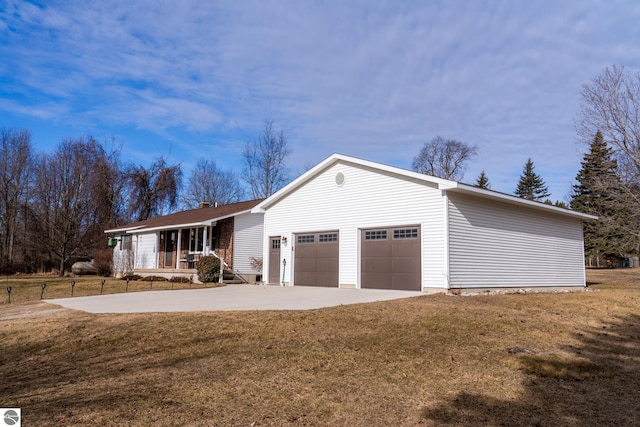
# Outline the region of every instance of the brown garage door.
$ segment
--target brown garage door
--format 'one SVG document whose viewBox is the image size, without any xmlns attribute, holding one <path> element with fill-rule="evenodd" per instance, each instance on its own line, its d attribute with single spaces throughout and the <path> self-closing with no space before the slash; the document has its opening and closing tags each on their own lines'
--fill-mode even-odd
<svg viewBox="0 0 640 427">
<path fill-rule="evenodd" d="M 421 251 L 420 226 L 408 226 L 404 227 L 384 228 L 362 230 L 361 253 L 361 288 L 407 290 L 421 290 Z"/>
<path fill-rule="evenodd" d="M 338 287 L 339 245 L 339 235 L 337 231 L 297 234 L 295 235 L 294 260 L 294 285 L 299 286 L 311 286 Z"/>
</svg>

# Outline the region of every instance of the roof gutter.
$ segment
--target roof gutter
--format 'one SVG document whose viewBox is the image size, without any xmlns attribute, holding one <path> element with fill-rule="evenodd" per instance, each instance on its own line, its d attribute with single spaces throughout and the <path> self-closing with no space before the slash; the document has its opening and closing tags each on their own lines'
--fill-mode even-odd
<svg viewBox="0 0 640 427">
<path fill-rule="evenodd" d="M 200 226 L 211 226 L 216 224 L 217 222 L 225 219 L 252 212 L 251 208 L 247 210 L 233 213 L 227 215 L 206 220 L 189 223 L 173 224 L 169 224 L 152 227 L 147 227 L 143 225 L 105 230 L 104 233 L 122 233 L 133 234 L 147 232 L 176 229 L 181 228 L 188 228 Z"/>
<path fill-rule="evenodd" d="M 566 216 L 570 216 L 584 220 L 598 220 L 597 216 L 587 214 L 568 209 L 546 204 L 544 203 L 521 198 L 515 196 L 481 188 L 466 184 L 456 183 L 457 185 L 442 189 L 454 193 L 464 193 L 487 199 L 495 200 L 499 200 L 509 204 L 522 205 L 532 208 Z"/>
<path fill-rule="evenodd" d="M 138 229 L 126 231 L 127 234 L 132 234 L 158 231 L 169 230 L 182 229 L 203 226 L 208 226 L 215 225 L 218 221 L 209 220 L 211 221 L 196 222 L 192 223 L 167 225 L 145 228 Z"/>
<path fill-rule="evenodd" d="M 104 231 L 105 234 L 120 233 L 125 232 L 129 232 L 133 230 L 139 229 L 145 227 L 143 226 L 135 226 L 131 227 L 119 228 L 109 229 Z"/>
</svg>

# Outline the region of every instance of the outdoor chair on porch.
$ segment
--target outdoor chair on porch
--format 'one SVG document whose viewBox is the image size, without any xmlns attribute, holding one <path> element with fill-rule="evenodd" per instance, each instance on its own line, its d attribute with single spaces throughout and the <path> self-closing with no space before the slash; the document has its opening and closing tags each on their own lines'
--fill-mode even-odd
<svg viewBox="0 0 640 427">
<path fill-rule="evenodd" d="M 195 262 L 196 262 L 194 254 L 187 253 L 183 259 L 180 259 L 180 262 L 186 264 L 186 268 L 190 269 L 195 268 Z"/>
<path fill-rule="evenodd" d="M 189 253 L 185 255 L 185 256 L 187 264 L 187 268 L 195 268 L 195 258 L 194 254 L 189 254 Z"/>
</svg>

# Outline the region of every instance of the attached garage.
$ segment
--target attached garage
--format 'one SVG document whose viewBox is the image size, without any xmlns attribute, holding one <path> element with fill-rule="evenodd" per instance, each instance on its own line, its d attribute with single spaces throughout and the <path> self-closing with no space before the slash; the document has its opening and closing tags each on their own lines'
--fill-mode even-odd
<svg viewBox="0 0 640 427">
<path fill-rule="evenodd" d="M 338 154 L 334 154 L 255 207 L 251 212 L 264 214 L 264 259 L 271 258 L 265 265 L 264 277 L 279 277 L 278 283 L 288 286 L 292 285 L 424 291 L 428 289 L 531 287 L 584 287 L 586 282 L 583 253 L 582 222 L 598 218 L 569 210 L 402 169 Z M 275 250 L 269 236 L 276 236 L 282 244 Z"/>
<path fill-rule="evenodd" d="M 317 233 L 301 233 L 295 235 L 294 260 L 294 284 L 297 286 L 307 286 L 338 287 L 339 257 L 339 233 L 336 231 L 326 231 Z"/>
<path fill-rule="evenodd" d="M 422 287 L 421 282 L 421 261 L 420 226 L 415 226 L 402 227 L 381 228 L 362 230 L 361 235 L 361 288 L 387 289 L 420 291 Z"/>
</svg>

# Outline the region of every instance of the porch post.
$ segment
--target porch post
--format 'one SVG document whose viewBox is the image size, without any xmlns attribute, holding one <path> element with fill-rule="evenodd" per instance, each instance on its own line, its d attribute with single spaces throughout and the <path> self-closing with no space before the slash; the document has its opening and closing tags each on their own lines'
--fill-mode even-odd
<svg viewBox="0 0 640 427">
<path fill-rule="evenodd" d="M 177 243 L 176 248 L 177 246 L 176 261 L 176 269 L 181 269 L 181 261 L 180 263 L 181 257 L 181 237 L 182 229 L 178 229 L 177 238 Z"/>
<path fill-rule="evenodd" d="M 204 226 L 203 237 L 203 255 L 208 255 L 208 250 L 207 248 L 209 247 L 208 242 L 208 226 Z"/>
</svg>

